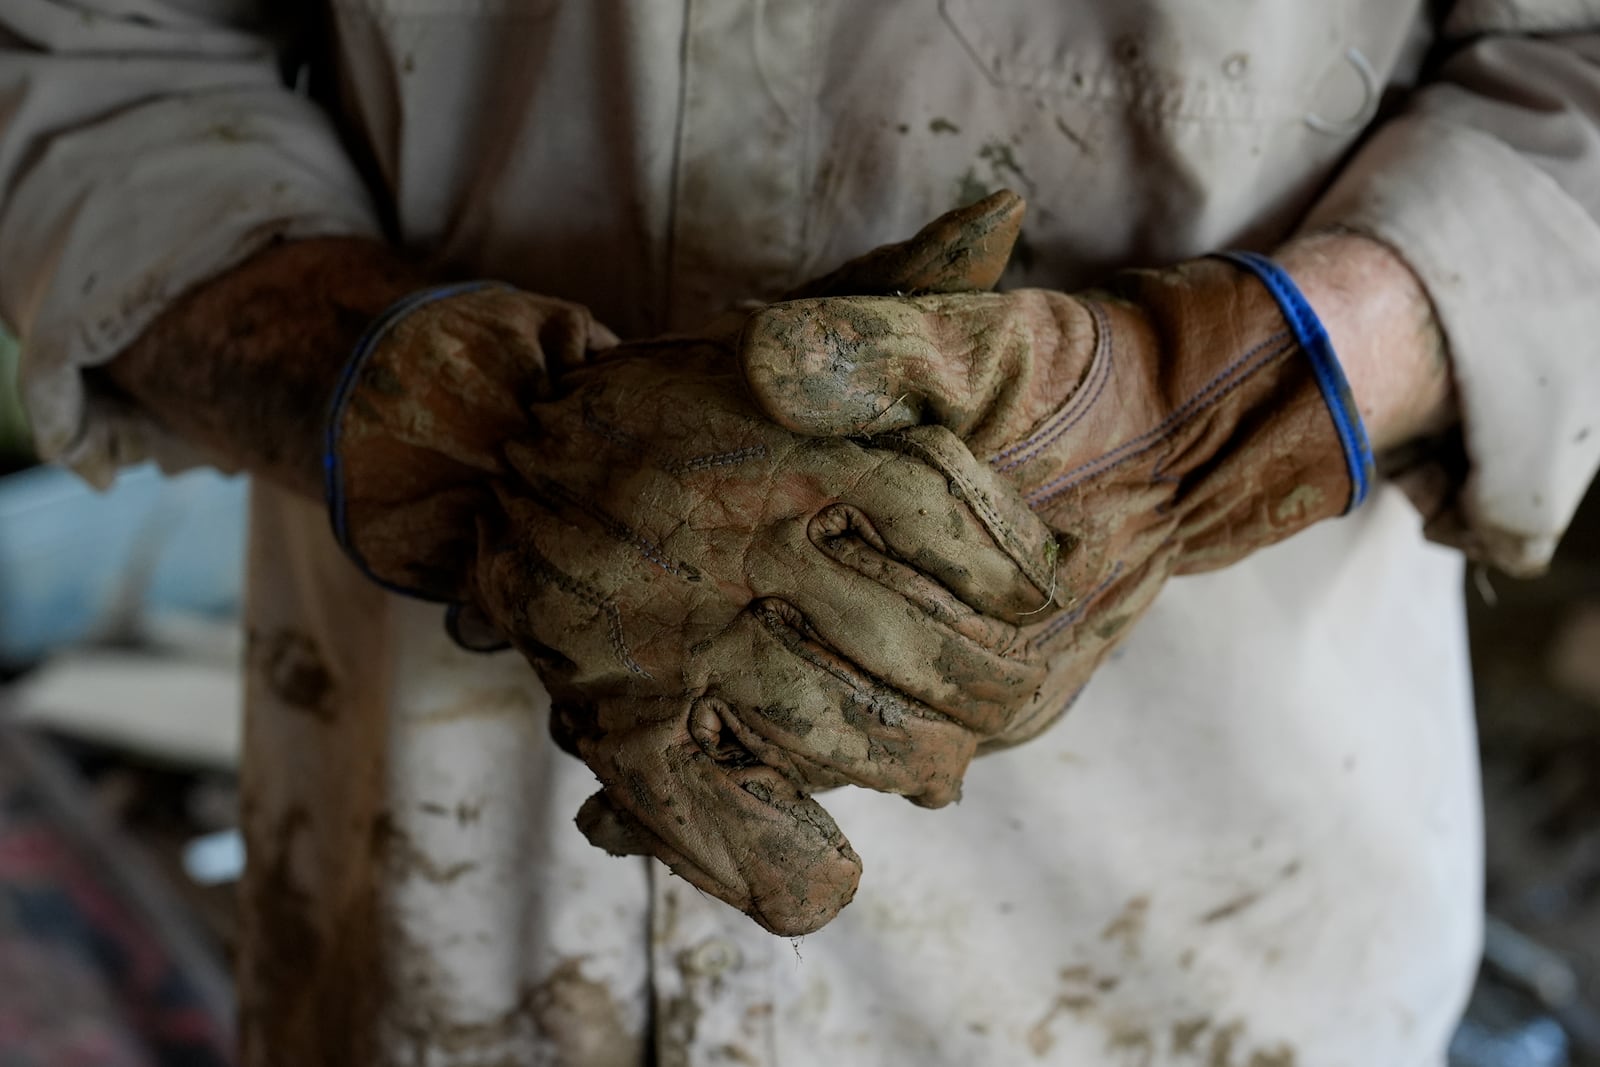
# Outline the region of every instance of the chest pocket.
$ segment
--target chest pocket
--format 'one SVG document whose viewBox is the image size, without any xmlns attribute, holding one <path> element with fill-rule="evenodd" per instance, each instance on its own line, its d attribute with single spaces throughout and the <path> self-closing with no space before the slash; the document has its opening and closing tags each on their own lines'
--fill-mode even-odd
<svg viewBox="0 0 1600 1067">
<path fill-rule="evenodd" d="M 1046 97 L 1068 98 L 1144 117 L 1226 122 L 1318 118 L 1329 124 L 1355 123 L 1375 105 L 1379 86 L 1353 35 L 1364 0 L 1327 0 L 1321 3 L 1287 3 L 1264 0 L 1124 0 L 996 4 L 978 0 L 940 0 L 942 17 L 987 79 L 997 86 Z"/>
</svg>

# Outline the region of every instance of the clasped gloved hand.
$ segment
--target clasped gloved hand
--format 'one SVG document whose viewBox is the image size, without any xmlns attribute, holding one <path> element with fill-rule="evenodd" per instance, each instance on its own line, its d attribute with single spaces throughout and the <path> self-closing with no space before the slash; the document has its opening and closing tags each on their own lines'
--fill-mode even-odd
<svg viewBox="0 0 1600 1067">
<path fill-rule="evenodd" d="M 578 306 L 495 285 L 423 293 L 377 322 L 351 364 L 328 425 L 328 492 L 338 538 L 361 567 L 392 589 L 457 605 L 502 635 L 534 664 L 553 696 L 553 731 L 594 770 L 603 787 L 578 817 L 590 839 L 617 853 L 652 853 L 697 886 L 741 908 L 774 933 L 801 934 L 826 923 L 854 894 L 861 862 L 810 790 L 852 783 L 936 806 L 953 801 L 974 751 L 1033 701 L 1046 676 L 1020 633 L 1050 602 L 1057 551 L 1054 538 L 1011 488 L 942 425 L 908 425 L 869 439 L 795 434 L 760 416 L 735 361 L 742 316 L 696 335 L 619 345 Z M 993 284 L 1015 234 L 1021 203 L 1002 196 L 942 220 L 910 242 L 882 250 L 812 284 L 805 292 L 924 290 Z"/>
<path fill-rule="evenodd" d="M 1372 459 L 1358 412 L 1321 325 L 1288 276 L 1268 259 L 1244 255 L 1201 259 L 1166 270 L 1127 272 L 1100 289 L 1072 295 L 1042 290 L 933 294 L 903 298 L 843 296 L 783 303 L 755 313 L 745 331 L 740 358 L 762 411 L 799 434 L 876 440 L 939 426 L 959 436 L 996 475 L 1009 481 L 1058 535 L 1061 554 L 1052 609 L 1023 631 L 1029 660 L 1050 663 L 1044 697 L 993 742 L 1012 743 L 1038 732 L 1067 705 L 1171 575 L 1217 568 L 1360 503 L 1372 473 Z"/>
</svg>

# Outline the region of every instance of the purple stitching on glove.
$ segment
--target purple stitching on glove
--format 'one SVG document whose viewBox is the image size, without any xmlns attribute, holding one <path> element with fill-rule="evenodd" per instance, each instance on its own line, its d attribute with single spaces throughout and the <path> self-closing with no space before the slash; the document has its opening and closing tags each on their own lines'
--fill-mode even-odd
<svg viewBox="0 0 1600 1067">
<path fill-rule="evenodd" d="M 1019 539 L 1016 532 L 994 506 L 987 494 L 977 487 L 963 472 L 946 462 L 937 452 L 901 431 L 892 431 L 877 439 L 878 443 L 916 457 L 948 479 L 951 493 L 965 502 L 988 532 L 1036 588 L 1048 598 L 1052 598 L 1055 587 L 1052 573 L 1041 570 L 1030 557 L 1028 549 Z"/>
<path fill-rule="evenodd" d="M 671 575 L 692 582 L 702 581 L 702 574 L 687 562 L 672 560 L 660 545 L 613 516 L 593 500 L 570 491 L 556 482 L 541 477 L 529 480 L 532 488 L 582 512 L 604 528 L 616 539 L 634 547 L 644 559 Z"/>
<path fill-rule="evenodd" d="M 990 458 L 991 466 L 1025 449 L 1026 453 L 997 468 L 1000 473 L 1007 473 L 1031 460 L 1082 420 L 1095 405 L 1111 377 L 1110 327 L 1102 308 L 1097 305 L 1089 305 L 1096 324 L 1097 338 L 1088 380 L 1055 415 L 1029 437 Z"/>
<path fill-rule="evenodd" d="M 1117 467 L 1155 448 L 1174 434 L 1193 418 L 1216 404 L 1242 385 L 1255 373 L 1295 349 L 1296 344 L 1286 331 L 1275 335 L 1246 352 L 1219 372 L 1205 387 L 1155 428 L 1103 455 L 1072 469 L 1033 490 L 1026 498 L 1030 506 L 1036 507 L 1048 502 L 1089 477 Z M 1275 343 L 1283 346 L 1259 355 Z M 1247 364 L 1253 357 L 1256 362 Z"/>
<path fill-rule="evenodd" d="M 599 610 L 607 619 L 608 639 L 613 652 L 628 671 L 648 680 L 653 680 L 653 675 L 634 659 L 627 644 L 621 612 L 615 602 L 591 585 L 560 570 L 533 546 L 525 544 L 519 550 L 528 559 L 534 570 L 543 575 L 551 584 L 586 604 Z"/>
<path fill-rule="evenodd" d="M 765 457 L 768 453 L 766 445 L 755 445 L 739 449 L 703 455 L 680 461 L 674 461 L 665 468 L 669 473 L 695 473 L 707 470 L 739 465 L 751 460 Z"/>
<path fill-rule="evenodd" d="M 739 465 L 748 461 L 765 457 L 768 453 L 767 447 L 761 444 L 695 456 L 688 459 L 678 459 L 665 456 L 629 432 L 601 418 L 585 402 L 583 420 L 585 427 L 600 437 L 627 448 L 651 460 L 657 468 L 671 474 L 695 473 L 706 470 Z"/>
<path fill-rule="evenodd" d="M 1109 576 L 1093 589 L 1073 611 L 1054 619 L 1044 627 L 1035 639 L 1035 644 L 1050 641 L 1063 630 L 1080 620 L 1097 599 L 1119 578 L 1124 569 L 1124 564 L 1119 561 L 1114 566 Z"/>
</svg>

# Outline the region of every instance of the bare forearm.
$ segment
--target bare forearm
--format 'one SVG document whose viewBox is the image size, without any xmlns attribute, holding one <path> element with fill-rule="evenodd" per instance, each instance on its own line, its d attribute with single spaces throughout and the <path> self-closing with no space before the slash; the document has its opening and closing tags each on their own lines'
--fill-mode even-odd
<svg viewBox="0 0 1600 1067">
<path fill-rule="evenodd" d="M 349 237 L 297 241 L 271 248 L 183 296 L 104 369 L 108 380 L 171 430 L 229 463 L 306 495 L 321 497 L 321 425 L 338 375 L 365 326 L 384 308 L 430 280 L 425 269 L 380 242 Z"/>
<path fill-rule="evenodd" d="M 1398 255 L 1381 243 L 1354 234 L 1328 233 L 1300 238 L 1278 251 L 1278 258 L 1293 277 L 1325 325 L 1356 398 L 1374 450 L 1380 455 L 1449 426 L 1457 418 L 1455 390 L 1443 341 L 1429 298 L 1416 276 Z"/>
</svg>

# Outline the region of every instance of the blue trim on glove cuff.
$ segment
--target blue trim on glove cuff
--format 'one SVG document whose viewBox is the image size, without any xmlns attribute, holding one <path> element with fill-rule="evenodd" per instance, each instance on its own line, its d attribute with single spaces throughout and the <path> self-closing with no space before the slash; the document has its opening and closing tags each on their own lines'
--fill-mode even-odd
<svg viewBox="0 0 1600 1067">
<path fill-rule="evenodd" d="M 367 363 L 379 345 L 403 318 L 426 305 L 461 294 L 495 288 L 510 288 L 505 283 L 489 280 L 475 280 L 424 289 L 410 294 L 386 308 L 367 327 L 341 372 L 330 401 L 325 423 L 323 457 L 325 502 L 336 542 L 367 578 L 388 591 L 414 598 L 440 602 L 413 589 L 398 586 L 375 575 L 349 540 L 342 461 L 338 451 L 340 427 L 349 398 Z"/>
<path fill-rule="evenodd" d="M 1354 397 L 1324 326 L 1288 273 L 1276 262 L 1261 254 L 1250 252 L 1224 252 L 1215 256 L 1253 274 L 1262 282 L 1279 306 L 1287 323 L 1309 360 L 1343 448 L 1351 483 L 1351 493 L 1345 514 L 1364 503 L 1375 475 L 1374 455 Z"/>
</svg>

